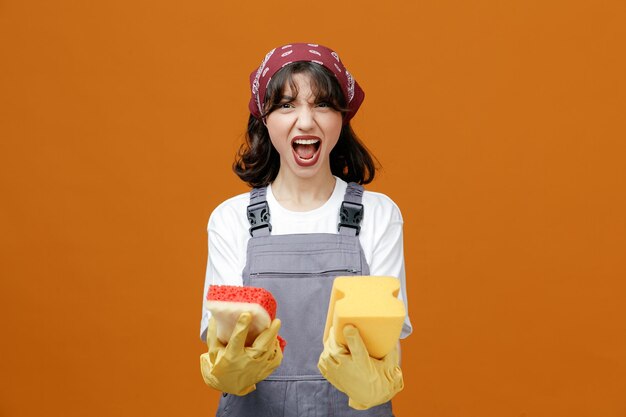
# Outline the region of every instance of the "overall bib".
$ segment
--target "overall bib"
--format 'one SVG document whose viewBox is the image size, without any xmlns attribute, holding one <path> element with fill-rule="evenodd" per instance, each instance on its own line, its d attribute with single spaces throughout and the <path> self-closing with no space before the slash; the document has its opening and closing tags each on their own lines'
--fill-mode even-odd
<svg viewBox="0 0 626 417">
<path fill-rule="evenodd" d="M 252 189 L 248 217 L 251 225 L 246 264 L 243 271 L 243 285 L 267 288 L 277 300 L 277 316 L 282 322 L 280 333 L 287 343 L 281 365 L 266 379 L 256 384 L 256 390 L 244 396 L 223 394 L 217 412 L 217 417 L 385 417 L 392 417 L 391 401 L 362 412 L 348 407 L 348 397 L 330 384 L 319 372 L 316 364 L 323 349 L 323 335 L 331 290 L 334 278 L 338 276 L 355 275 L 369 275 L 369 268 L 358 238 L 363 210 L 361 203 L 363 188 L 359 184 L 349 183 L 340 211 L 339 234 L 324 233 L 279 235 L 271 235 L 271 226 L 268 206 L 265 198 L 266 188 Z"/>
</svg>

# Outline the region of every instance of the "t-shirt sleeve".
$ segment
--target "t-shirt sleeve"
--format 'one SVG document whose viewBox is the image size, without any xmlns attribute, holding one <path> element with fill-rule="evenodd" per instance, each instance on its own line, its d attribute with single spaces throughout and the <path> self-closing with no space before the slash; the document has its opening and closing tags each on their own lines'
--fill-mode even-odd
<svg viewBox="0 0 626 417">
<path fill-rule="evenodd" d="M 242 252 L 237 234 L 238 219 L 236 218 L 238 214 L 228 207 L 218 206 L 210 216 L 207 228 L 208 236 L 208 256 L 205 280 L 204 284 L 200 338 L 206 342 L 206 333 L 211 313 L 206 309 L 204 301 L 210 285 L 243 285 L 242 278 L 241 260 Z"/>
<path fill-rule="evenodd" d="M 406 291 L 406 278 L 403 247 L 403 221 L 401 213 L 398 207 L 389 199 L 387 207 L 380 208 L 379 213 L 376 213 L 376 219 L 379 225 L 386 225 L 378 230 L 375 239 L 370 264 L 370 275 L 376 275 L 393 276 L 398 278 L 401 284 L 401 288 L 398 298 L 403 301 L 407 311 L 400 338 L 406 338 L 412 331 L 412 327 L 408 313 L 408 301 Z"/>
</svg>

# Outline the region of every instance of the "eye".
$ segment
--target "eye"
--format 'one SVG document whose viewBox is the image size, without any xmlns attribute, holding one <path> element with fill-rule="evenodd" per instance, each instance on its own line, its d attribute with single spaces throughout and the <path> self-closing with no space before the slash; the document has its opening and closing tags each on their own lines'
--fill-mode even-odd
<svg viewBox="0 0 626 417">
<path fill-rule="evenodd" d="M 331 107 L 329 103 L 325 102 L 318 102 L 316 106 L 318 107 L 327 108 Z"/>
<path fill-rule="evenodd" d="M 288 109 L 293 107 L 293 104 L 289 102 L 286 102 L 279 104 L 279 106 L 282 109 Z"/>
</svg>

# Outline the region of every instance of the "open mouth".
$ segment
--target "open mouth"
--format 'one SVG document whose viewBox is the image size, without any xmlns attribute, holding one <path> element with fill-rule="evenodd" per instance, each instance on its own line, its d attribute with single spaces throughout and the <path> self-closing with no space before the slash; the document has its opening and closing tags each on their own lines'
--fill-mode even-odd
<svg viewBox="0 0 626 417">
<path fill-rule="evenodd" d="M 302 166 L 307 166 L 312 165 L 316 162 L 319 155 L 319 151 L 322 141 L 317 137 L 313 136 L 307 137 L 300 136 L 291 140 L 291 147 L 293 148 L 293 152 L 296 158 L 297 163 Z"/>
<path fill-rule="evenodd" d="M 322 141 L 318 138 L 299 138 L 292 141 L 292 147 L 295 153 L 300 159 L 305 161 L 312 160 L 316 154 L 319 149 Z"/>
</svg>

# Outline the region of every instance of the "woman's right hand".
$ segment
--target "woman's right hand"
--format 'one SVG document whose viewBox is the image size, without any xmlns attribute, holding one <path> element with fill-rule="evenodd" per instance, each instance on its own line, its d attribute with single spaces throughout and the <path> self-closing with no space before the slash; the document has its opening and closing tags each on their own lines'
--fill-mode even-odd
<svg viewBox="0 0 626 417">
<path fill-rule="evenodd" d="M 245 346 L 246 337 L 248 333 L 251 317 L 250 313 L 242 313 L 239 318 L 228 343 L 224 345 L 217 337 L 217 323 L 212 316 L 209 325 L 207 335 L 208 352 L 200 356 L 202 376 L 206 384 L 223 392 L 238 395 L 244 395 L 256 389 L 256 383 L 266 378 L 280 365 L 283 356 L 277 336 L 282 322 L 278 319 L 273 320 L 269 328 L 261 332 L 250 347 Z"/>
</svg>

